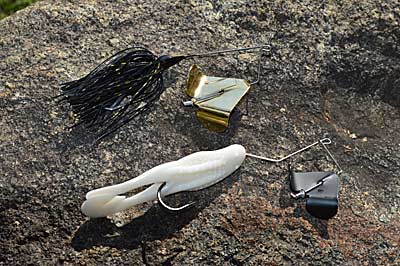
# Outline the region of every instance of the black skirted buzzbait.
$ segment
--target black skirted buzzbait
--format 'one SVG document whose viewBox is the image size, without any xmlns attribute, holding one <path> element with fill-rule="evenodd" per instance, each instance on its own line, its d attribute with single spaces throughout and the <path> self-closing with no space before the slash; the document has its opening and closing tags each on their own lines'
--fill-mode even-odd
<svg viewBox="0 0 400 266">
<path fill-rule="evenodd" d="M 106 137 L 139 115 L 151 108 L 153 104 L 157 101 L 165 89 L 163 85 L 163 72 L 172 66 L 177 64 L 184 59 L 196 57 L 202 57 L 223 54 L 227 53 L 260 49 L 266 46 L 253 47 L 230 49 L 199 54 L 195 54 L 176 56 L 163 55 L 158 57 L 146 48 L 138 47 L 128 48 L 117 53 L 106 60 L 98 66 L 87 75 L 77 80 L 67 82 L 61 85 L 62 92 L 59 96 L 61 102 L 66 101 L 70 104 L 78 120 L 74 126 L 81 124 L 85 124 L 88 128 L 93 128 L 100 131 L 99 139 Z"/>
</svg>

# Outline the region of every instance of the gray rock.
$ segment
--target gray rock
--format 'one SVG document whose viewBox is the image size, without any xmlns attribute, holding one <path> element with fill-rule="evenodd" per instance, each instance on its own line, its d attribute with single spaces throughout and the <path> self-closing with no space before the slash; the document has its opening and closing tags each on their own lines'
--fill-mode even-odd
<svg viewBox="0 0 400 266">
<path fill-rule="evenodd" d="M 400 57 L 399 6 L 397 1 L 342 1 L 340 5 L 309 1 L 299 3 L 252 1 L 132 1 L 48 1 L 44 0 L 0 21 L 0 213 L 0 265 L 143 265 L 266 265 L 270 264 L 295 265 L 398 264 L 399 223 L 400 189 L 398 179 L 400 168 L 400 98 L 399 89 Z M 194 114 L 181 107 L 180 101 L 184 96 L 185 78 L 190 62 L 182 63 L 166 74 L 166 91 L 145 121 L 134 121 L 100 144 L 94 145 L 85 127 L 69 130 L 74 118 L 68 105 L 57 104 L 53 98 L 60 93 L 59 84 L 82 76 L 113 53 L 132 45 L 143 45 L 158 54 L 200 51 L 262 44 L 272 44 L 273 51 L 263 65 L 262 80 L 249 92 L 249 115 L 244 117 L 237 112 L 228 131 L 222 134 L 210 133 L 197 122 Z M 197 200 L 197 207 L 183 213 L 171 214 L 156 205 L 148 204 L 110 219 L 88 220 L 79 210 L 85 194 L 91 189 L 127 180 L 154 166 L 200 150 L 215 149 L 234 143 L 242 143 L 251 153 L 275 156 L 286 153 L 325 136 L 330 136 L 335 144 L 330 148 L 347 174 L 346 182 L 341 183 L 339 215 L 327 222 L 316 220 L 307 214 L 302 203 L 293 201 L 288 195 L 286 164 L 275 165 L 247 159 L 240 171 L 213 187 L 202 191 L 171 196 L 167 200 L 172 205 Z M 196 61 L 208 74 L 252 79 L 256 75 L 257 61 L 228 56 Z M 335 169 L 329 160 L 313 164 L 299 158 L 304 171 L 318 167 Z M 379 222 L 384 209 L 391 210 L 391 219 L 386 223 Z M 113 221 L 121 221 L 125 226 L 117 227 Z M 323 158 L 323 151 L 316 149 L 315 153 Z M 310 160 L 312 153 L 300 156 Z M 352 140 L 351 133 L 359 137 Z"/>
</svg>

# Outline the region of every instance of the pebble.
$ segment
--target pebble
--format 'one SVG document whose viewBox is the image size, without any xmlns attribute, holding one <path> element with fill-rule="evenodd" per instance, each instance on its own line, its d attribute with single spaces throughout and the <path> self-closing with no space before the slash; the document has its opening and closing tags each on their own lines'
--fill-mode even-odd
<svg viewBox="0 0 400 266">
<path fill-rule="evenodd" d="M 109 40 L 109 43 L 114 46 L 115 45 L 119 43 L 120 42 L 119 39 L 115 38 L 113 38 Z"/>
<path fill-rule="evenodd" d="M 390 221 L 390 220 L 386 215 L 382 214 L 379 218 L 379 221 L 385 223 L 389 223 Z"/>
<path fill-rule="evenodd" d="M 13 83 L 7 82 L 6 81 L 5 86 L 10 89 L 14 89 L 15 87 L 15 85 Z"/>
</svg>

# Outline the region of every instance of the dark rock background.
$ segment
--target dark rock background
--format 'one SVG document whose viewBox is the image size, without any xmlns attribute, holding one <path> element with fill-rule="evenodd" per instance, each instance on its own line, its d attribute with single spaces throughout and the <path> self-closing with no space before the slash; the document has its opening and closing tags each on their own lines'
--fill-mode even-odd
<svg viewBox="0 0 400 266">
<path fill-rule="evenodd" d="M 399 265 L 400 215 L 400 132 L 400 6 L 398 1 L 342 1 L 336 4 L 317 1 L 225 1 L 218 3 L 210 1 L 118 1 L 41 1 L 0 22 L 0 265 L 234 265 Z M 263 65 L 263 79 L 250 91 L 248 116 L 243 103 L 235 115 L 230 129 L 222 134 L 210 133 L 197 122 L 193 113 L 181 107 L 180 100 L 184 98 L 185 76 L 191 62 L 182 63 L 166 74 L 166 90 L 154 110 L 145 121 L 133 122 L 98 145 L 93 145 L 85 129 L 69 130 L 73 122 L 70 106 L 56 104 L 53 98 L 60 92 L 58 84 L 80 77 L 114 52 L 132 45 L 144 45 L 157 54 L 200 51 L 253 45 L 268 44 L 273 48 Z M 313 218 L 305 212 L 303 204 L 289 198 L 286 164 L 272 165 L 248 158 L 240 170 L 213 188 L 193 193 L 185 193 L 167 198 L 171 205 L 196 200 L 199 204 L 189 211 L 177 214 L 168 213 L 157 205 L 148 204 L 107 219 L 89 220 L 79 210 L 85 194 L 91 189 L 127 180 L 158 164 L 177 159 L 196 151 L 220 148 L 232 143 L 240 143 L 253 153 L 271 156 L 281 156 L 327 135 L 335 142 L 330 148 L 345 171 L 341 182 L 339 214 L 327 223 Z M 256 75 L 257 57 L 253 55 L 239 55 L 196 61 L 208 74 L 252 79 Z M 320 149 L 299 157 L 298 161 L 303 170 L 334 168 Z"/>
</svg>

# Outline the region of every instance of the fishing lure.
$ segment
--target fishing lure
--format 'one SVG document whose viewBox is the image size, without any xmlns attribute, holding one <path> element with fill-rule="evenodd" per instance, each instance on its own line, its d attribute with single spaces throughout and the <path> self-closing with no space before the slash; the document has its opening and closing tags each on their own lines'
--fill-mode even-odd
<svg viewBox="0 0 400 266">
<path fill-rule="evenodd" d="M 206 76 L 197 65 L 192 65 L 189 71 L 186 92 L 188 96 L 193 97 L 188 101 L 183 101 L 183 106 L 194 106 L 198 108 L 196 115 L 198 120 L 208 129 L 215 132 L 223 132 L 228 128 L 232 111 L 247 93 L 250 89 L 250 87 L 258 83 L 260 79 L 261 65 L 261 60 L 263 55 L 264 49 L 261 49 L 259 54 L 258 71 L 258 75 L 257 80 L 251 82 L 244 79 Z"/>
<path fill-rule="evenodd" d="M 126 209 L 132 206 L 157 199 L 157 190 L 164 196 L 183 191 L 196 191 L 213 185 L 231 174 L 240 167 L 244 160 L 246 155 L 244 147 L 240 145 L 232 145 L 225 148 L 214 151 L 202 151 L 187 156 L 179 160 L 162 164 L 151 169 L 139 176 L 123 183 L 98 189 L 91 191 L 86 194 L 86 200 L 83 204 L 81 209 L 84 214 L 90 217 L 103 217 Z M 152 184 L 152 185 L 143 191 L 135 195 L 128 198 L 120 195 L 137 188 Z M 188 207 L 188 205 L 178 208 L 169 208 L 175 210 L 180 210 Z"/>
<path fill-rule="evenodd" d="M 252 157 L 270 162 L 278 163 L 283 161 L 318 144 L 325 146 L 331 143 L 330 139 L 326 138 L 318 141 L 284 157 L 279 159 L 274 159 L 255 155 L 247 153 L 243 146 L 236 144 L 214 151 L 202 151 L 187 156 L 179 160 L 163 164 L 155 167 L 149 170 L 137 177 L 119 184 L 93 190 L 86 194 L 86 199 L 81 207 L 82 212 L 89 217 L 104 217 L 127 209 L 139 204 L 157 199 L 160 204 L 169 210 L 174 211 L 182 210 L 194 204 L 190 203 L 180 207 L 172 207 L 167 205 L 162 198 L 171 194 L 187 191 L 195 191 L 203 189 L 213 185 L 219 182 L 237 170 L 242 164 L 246 156 Z M 132 190 L 147 185 L 151 185 L 141 192 L 130 197 L 122 195 Z"/>
<path fill-rule="evenodd" d="M 67 82 L 61 85 L 62 92 L 58 97 L 60 102 L 68 102 L 72 107 L 78 121 L 75 125 L 84 124 L 88 127 L 99 131 L 99 139 L 106 137 L 133 119 L 151 108 L 158 99 L 165 89 L 163 83 L 163 72 L 173 66 L 186 59 L 206 57 L 226 54 L 236 52 L 253 52 L 264 48 L 267 46 L 255 46 L 253 47 L 237 48 L 203 53 L 172 56 L 165 55 L 157 56 L 147 49 L 142 47 L 136 47 L 128 48 L 119 52 L 107 59 L 88 74 L 81 78 L 73 81 Z M 220 94 L 226 90 L 217 88 Z"/>
</svg>

